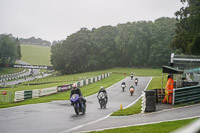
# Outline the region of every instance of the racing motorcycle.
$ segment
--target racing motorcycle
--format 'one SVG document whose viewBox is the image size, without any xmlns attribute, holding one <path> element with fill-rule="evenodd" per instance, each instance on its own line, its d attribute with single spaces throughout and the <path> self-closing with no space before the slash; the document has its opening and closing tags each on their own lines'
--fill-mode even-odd
<svg viewBox="0 0 200 133">
<path fill-rule="evenodd" d="M 122 91 L 124 91 L 126 87 L 126 85 L 124 84 L 120 85 L 122 86 Z"/>
<path fill-rule="evenodd" d="M 107 105 L 106 101 L 106 97 L 104 93 L 102 92 L 101 91 L 97 97 L 100 105 L 101 110 L 102 108 L 106 108 L 106 103 Z"/>
<path fill-rule="evenodd" d="M 137 87 L 138 82 L 138 78 L 135 78 L 135 84 Z"/>
<path fill-rule="evenodd" d="M 130 91 L 131 96 L 134 94 L 135 88 L 133 87 L 129 89 Z"/>
<path fill-rule="evenodd" d="M 72 107 L 73 105 L 76 114 L 79 115 L 79 112 L 82 112 L 82 114 L 85 114 L 86 110 L 86 106 L 84 102 L 82 100 L 80 104 L 80 100 L 81 100 L 78 94 L 73 94 L 71 97 L 70 101 L 72 102 Z"/>
</svg>

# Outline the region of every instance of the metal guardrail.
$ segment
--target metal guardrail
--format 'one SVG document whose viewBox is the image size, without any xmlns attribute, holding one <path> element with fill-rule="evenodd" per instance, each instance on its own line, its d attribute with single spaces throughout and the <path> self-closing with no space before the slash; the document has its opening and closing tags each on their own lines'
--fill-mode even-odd
<svg viewBox="0 0 200 133">
<path fill-rule="evenodd" d="M 173 105 L 179 104 L 182 103 L 191 103 L 200 102 L 200 85 L 196 85 L 198 86 L 191 86 L 180 88 L 175 89 L 172 91 L 174 91 L 173 95 L 174 93 L 173 98 Z"/>
</svg>

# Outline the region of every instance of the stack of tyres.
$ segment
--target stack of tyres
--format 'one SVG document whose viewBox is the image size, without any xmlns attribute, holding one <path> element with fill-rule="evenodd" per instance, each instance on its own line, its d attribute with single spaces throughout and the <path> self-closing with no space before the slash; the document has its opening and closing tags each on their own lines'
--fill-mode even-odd
<svg viewBox="0 0 200 133">
<path fill-rule="evenodd" d="M 156 104 L 155 106 L 156 102 L 156 98 L 155 91 L 153 90 L 148 90 L 150 91 L 145 91 L 146 101 L 146 105 L 145 112 L 152 112 L 156 111 Z"/>
</svg>

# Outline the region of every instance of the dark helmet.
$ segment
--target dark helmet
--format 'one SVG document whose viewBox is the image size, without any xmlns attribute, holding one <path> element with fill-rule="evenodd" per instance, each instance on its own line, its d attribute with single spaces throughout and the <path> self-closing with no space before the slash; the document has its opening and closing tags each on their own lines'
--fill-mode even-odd
<svg viewBox="0 0 200 133">
<path fill-rule="evenodd" d="M 168 79 L 171 78 L 171 75 L 168 75 L 167 77 Z"/>
</svg>

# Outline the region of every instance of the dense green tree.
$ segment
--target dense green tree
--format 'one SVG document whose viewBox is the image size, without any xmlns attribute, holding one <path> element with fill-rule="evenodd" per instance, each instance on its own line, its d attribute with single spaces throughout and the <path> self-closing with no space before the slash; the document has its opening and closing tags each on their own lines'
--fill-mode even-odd
<svg viewBox="0 0 200 133">
<path fill-rule="evenodd" d="M 63 74 L 68 73 L 75 73 L 82 72 L 86 71 L 88 66 L 88 62 L 87 57 L 88 59 L 89 44 L 90 46 L 89 37 L 89 31 L 85 28 L 83 28 L 79 31 L 69 36 L 68 37 L 62 44 L 59 44 L 53 45 L 51 51 L 52 51 L 51 60 L 51 61 L 53 65 L 56 70 L 60 70 Z"/>
<path fill-rule="evenodd" d="M 180 9 L 180 11 L 177 11 L 175 14 L 177 18 L 178 22 L 177 24 L 176 35 L 172 44 L 172 47 L 176 49 L 179 49 L 182 53 L 199 55 L 200 53 L 199 49 L 200 49 L 200 9 L 200 1 L 198 0 L 181 0 L 182 4 L 183 3 L 187 5 L 185 6 Z"/>
<path fill-rule="evenodd" d="M 90 54 L 89 59 L 89 66 L 90 70 L 94 70 L 101 69 L 109 68 L 115 66 L 116 66 L 118 58 L 117 57 L 117 50 L 115 42 L 115 38 L 117 35 L 117 29 L 116 27 L 108 26 L 104 26 L 102 27 L 97 29 L 93 29 L 91 35 L 90 43 L 91 42 L 89 54 Z"/>
<path fill-rule="evenodd" d="M 16 38 L 16 42 L 17 52 L 17 59 L 20 60 L 22 56 L 21 53 L 21 48 L 20 43 L 18 38 Z"/>
<path fill-rule="evenodd" d="M 153 30 L 153 34 L 152 45 L 150 49 L 151 52 L 149 60 L 149 63 L 151 67 L 158 67 L 162 65 L 168 65 L 168 64 L 172 51 L 170 47 L 171 42 L 172 44 L 173 37 L 175 34 L 175 26 L 177 22 L 174 18 L 165 18 L 163 17 L 156 20 L 155 19 Z"/>
<path fill-rule="evenodd" d="M 21 58 L 21 51 L 19 50 L 20 48 L 20 46 L 18 42 L 9 35 L 0 35 L 0 65 L 1 63 L 4 67 L 7 64 L 11 64 L 15 63 L 16 60 Z"/>
</svg>

